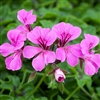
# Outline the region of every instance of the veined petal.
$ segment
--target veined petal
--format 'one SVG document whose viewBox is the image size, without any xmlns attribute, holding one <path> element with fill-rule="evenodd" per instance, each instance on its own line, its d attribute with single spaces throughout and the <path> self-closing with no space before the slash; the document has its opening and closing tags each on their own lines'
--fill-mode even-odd
<svg viewBox="0 0 100 100">
<path fill-rule="evenodd" d="M 77 57 L 72 53 L 70 51 L 66 51 L 66 59 L 67 63 L 73 67 L 75 67 L 78 63 L 78 57 Z"/>
<path fill-rule="evenodd" d="M 89 42 L 90 45 L 91 43 L 90 49 L 91 49 L 98 45 L 100 41 L 98 37 L 94 35 L 88 34 L 84 34 L 85 39 Z"/>
<path fill-rule="evenodd" d="M 15 45 L 17 40 L 18 40 L 18 36 L 20 32 L 19 30 L 16 29 L 8 31 L 7 36 L 9 40 L 11 43 L 11 44 Z"/>
<path fill-rule="evenodd" d="M 91 59 L 100 69 L 100 54 L 93 54 L 91 58 Z"/>
<path fill-rule="evenodd" d="M 44 69 L 45 65 L 45 63 L 43 53 L 39 54 L 36 58 L 33 59 L 32 64 L 33 68 L 37 71 L 42 71 Z"/>
<path fill-rule="evenodd" d="M 79 37 L 81 33 L 81 28 L 76 26 L 72 26 L 71 24 L 67 24 L 66 26 L 66 30 L 65 28 L 67 34 L 71 35 L 70 39 L 68 40 L 70 41 L 75 39 Z"/>
<path fill-rule="evenodd" d="M 17 16 L 18 20 L 25 25 L 29 24 L 33 24 L 36 20 L 36 15 L 32 15 L 33 10 L 30 10 L 29 12 L 23 9 L 21 10 L 19 10 Z"/>
<path fill-rule="evenodd" d="M 5 57 L 14 52 L 14 46 L 12 46 L 12 45 L 8 43 L 5 43 L 1 45 L 0 48 L 0 53 L 3 54 L 1 55 Z"/>
<path fill-rule="evenodd" d="M 25 58 L 29 58 L 29 59 L 33 57 L 37 54 L 41 52 L 43 50 L 41 48 L 37 47 L 29 46 L 25 46 L 27 47 L 24 47 L 23 51 L 23 55 Z"/>
<path fill-rule="evenodd" d="M 63 62 L 65 61 L 65 52 L 64 48 L 60 47 L 61 48 L 57 48 L 56 53 L 56 57 L 59 61 L 60 59 L 62 63 Z"/>
<path fill-rule="evenodd" d="M 55 58 L 55 53 L 52 51 L 45 51 L 44 56 L 45 64 L 47 65 L 49 63 L 53 63 L 54 62 L 56 57 Z"/>
<path fill-rule="evenodd" d="M 95 74 L 96 73 L 96 69 L 95 68 L 91 63 L 92 62 L 86 61 L 85 62 L 85 66 L 84 70 L 85 74 L 90 76 Z"/>
<path fill-rule="evenodd" d="M 59 39 L 62 39 L 62 34 L 66 32 L 65 31 L 66 23 L 62 22 L 60 23 L 59 23 L 53 26 L 52 29 L 52 35 L 53 33 L 56 34 Z"/>
<path fill-rule="evenodd" d="M 32 42 L 36 44 L 39 44 L 38 38 L 40 38 L 41 34 L 41 29 L 43 29 L 39 26 L 36 26 L 32 31 L 27 34 L 27 38 Z"/>
</svg>

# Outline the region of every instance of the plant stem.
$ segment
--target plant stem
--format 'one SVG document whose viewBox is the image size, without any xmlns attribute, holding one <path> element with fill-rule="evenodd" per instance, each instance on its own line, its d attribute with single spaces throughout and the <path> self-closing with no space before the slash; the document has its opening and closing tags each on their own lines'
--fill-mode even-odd
<svg viewBox="0 0 100 100">
<path fill-rule="evenodd" d="M 79 90 L 80 88 L 81 87 L 77 87 L 66 99 L 64 100 L 69 100 L 73 95 L 73 94 Z"/>
<path fill-rule="evenodd" d="M 23 75 L 23 77 L 18 89 L 20 90 L 22 85 L 23 85 L 24 82 L 26 77 L 26 70 Z"/>
<path fill-rule="evenodd" d="M 89 94 L 83 87 L 81 88 L 84 93 L 91 98 L 91 94 Z"/>
<path fill-rule="evenodd" d="M 44 80 L 50 69 L 48 68 L 46 72 L 44 74 L 41 79 L 37 85 L 34 89 L 29 95 L 26 99 L 26 100 L 30 100 L 29 99 L 36 91 Z M 49 67 L 48 65 L 47 67 Z"/>
</svg>

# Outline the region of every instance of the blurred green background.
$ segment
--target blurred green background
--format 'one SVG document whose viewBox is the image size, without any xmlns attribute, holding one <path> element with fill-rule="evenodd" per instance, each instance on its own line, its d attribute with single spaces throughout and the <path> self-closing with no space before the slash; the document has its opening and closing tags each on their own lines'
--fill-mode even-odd
<svg viewBox="0 0 100 100">
<path fill-rule="evenodd" d="M 19 25 L 21 24 L 17 19 L 17 14 L 18 10 L 25 9 L 28 11 L 30 10 L 34 10 L 34 12 L 33 13 L 37 15 L 37 21 L 32 25 L 33 29 L 36 25 L 39 25 L 43 27 L 47 27 L 52 28 L 52 26 L 58 23 L 63 21 L 64 22 L 73 24 L 73 25 L 81 27 L 82 31 L 82 33 L 80 37 L 72 42 L 73 43 L 79 43 L 83 38 L 84 33 L 88 33 L 96 35 L 100 38 L 100 0 L 0 0 L 0 45 L 3 43 L 8 41 L 7 37 L 6 36 L 8 31 L 15 28 Z M 98 73 L 98 74 L 95 75 L 91 77 L 85 75 L 83 69 L 81 71 L 78 64 L 75 68 L 70 67 L 66 62 L 63 63 L 59 64 L 60 67 L 65 70 L 69 72 L 70 73 L 66 75 L 66 79 L 64 83 L 58 83 L 54 81 L 52 81 L 52 76 L 48 76 L 41 85 L 34 95 L 31 96 L 29 100 L 100 100 L 100 69 Z M 34 80 L 28 83 L 28 78 L 29 76 L 34 70 L 31 65 L 31 60 L 24 59 L 23 64 L 23 65 L 21 70 L 15 72 L 7 70 L 4 61 L 5 57 L 4 59 L 0 54 L 0 100 L 25 100 L 25 99 L 31 92 L 37 84 L 43 75 L 44 71 L 37 73 L 37 74 Z M 100 44 L 94 49 L 100 49 Z"/>
</svg>

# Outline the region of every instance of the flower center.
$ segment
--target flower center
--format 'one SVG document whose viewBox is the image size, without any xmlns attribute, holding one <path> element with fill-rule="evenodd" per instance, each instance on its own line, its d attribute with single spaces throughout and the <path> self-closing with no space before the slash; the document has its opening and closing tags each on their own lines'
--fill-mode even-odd
<svg viewBox="0 0 100 100">
<path fill-rule="evenodd" d="M 68 42 L 71 36 L 70 34 L 66 34 L 64 33 L 60 36 L 62 37 L 59 41 L 59 45 L 60 47 L 64 47 Z"/>
<path fill-rule="evenodd" d="M 49 48 L 50 47 L 46 45 L 47 43 L 47 42 L 44 38 L 43 40 L 40 36 L 40 38 L 38 38 L 39 46 L 45 50 L 48 50 Z"/>
<path fill-rule="evenodd" d="M 64 81 L 64 77 L 60 76 L 58 79 L 59 83 L 60 82 Z"/>
</svg>

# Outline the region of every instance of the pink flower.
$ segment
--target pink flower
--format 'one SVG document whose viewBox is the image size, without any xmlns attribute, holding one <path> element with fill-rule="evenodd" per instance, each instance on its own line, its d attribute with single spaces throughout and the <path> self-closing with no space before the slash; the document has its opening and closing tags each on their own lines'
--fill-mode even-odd
<svg viewBox="0 0 100 100">
<path fill-rule="evenodd" d="M 91 75 L 89 76 L 96 74 L 97 73 L 99 68 L 100 68 L 100 54 L 93 54 L 89 55 L 84 55 L 83 59 L 84 59 L 85 66 L 84 71 L 86 75 Z"/>
<path fill-rule="evenodd" d="M 19 70 L 21 68 L 22 64 L 21 57 L 20 58 L 22 50 L 21 48 L 23 47 L 25 38 L 21 33 L 20 35 L 20 31 L 15 29 L 16 30 L 10 30 L 7 34 L 7 36 L 9 40 L 11 43 L 5 43 L 0 46 L 0 51 L 3 57 L 4 55 L 4 57 L 8 56 L 6 59 L 5 58 L 6 67 L 7 69 L 15 71 L 15 70 Z M 7 55 L 11 55 L 9 56 Z"/>
<path fill-rule="evenodd" d="M 98 45 L 99 41 L 99 38 L 96 36 L 88 34 L 86 34 L 83 36 L 86 38 L 82 40 L 80 44 L 83 55 L 84 54 L 82 58 L 84 59 L 85 66 L 84 71 L 87 75 L 93 75 L 97 73 L 99 68 L 100 68 L 100 54 L 94 54 L 93 50 L 92 52 L 92 48 L 93 48 Z"/>
<path fill-rule="evenodd" d="M 27 38 L 27 35 L 30 30 L 30 29 L 27 28 L 26 26 L 22 26 L 22 25 L 18 26 L 16 29 L 20 31 L 20 34 L 22 34 L 25 35 L 25 38 Z M 26 40 L 26 39 L 25 40 Z"/>
<path fill-rule="evenodd" d="M 97 36 L 88 34 L 84 34 L 85 39 L 82 40 L 80 45 L 82 49 L 82 53 L 85 54 L 92 54 L 93 53 L 92 48 L 93 48 L 99 44 L 99 38 Z"/>
<path fill-rule="evenodd" d="M 71 24 L 67 23 L 67 24 L 63 22 L 62 22 L 58 24 L 53 26 L 52 31 L 52 32 L 57 34 L 58 38 L 58 47 L 56 51 L 56 57 L 59 61 L 60 59 L 62 63 L 63 62 L 66 60 L 68 63 L 70 65 L 74 67 L 75 66 L 78 64 L 78 58 L 82 56 L 80 45 L 78 44 L 67 46 L 65 45 L 72 40 L 76 39 L 81 33 L 81 29 L 78 27 L 72 26 Z"/>
<path fill-rule="evenodd" d="M 55 68 L 54 75 L 57 82 L 63 82 L 65 78 L 65 76 L 63 72 L 60 68 L 56 69 Z"/>
<path fill-rule="evenodd" d="M 28 12 L 24 9 L 20 10 L 19 9 L 17 16 L 18 20 L 23 24 L 26 25 L 33 24 L 36 20 L 36 15 L 32 15 L 33 10 L 31 10 Z"/>
<path fill-rule="evenodd" d="M 27 38 L 32 42 L 35 44 L 39 45 L 37 46 L 26 46 L 23 50 L 23 56 L 30 59 L 30 58 L 34 57 L 33 62 L 32 60 L 32 65 L 35 70 L 38 71 L 42 71 L 42 70 L 45 66 L 46 65 L 49 63 L 53 63 L 55 60 L 55 54 L 54 52 L 49 50 L 50 46 L 50 44 L 51 46 L 56 39 L 56 35 L 55 34 L 51 34 L 51 32 L 49 28 L 42 28 L 38 26 L 36 27 L 32 30 L 32 31 L 27 34 Z"/>
</svg>

